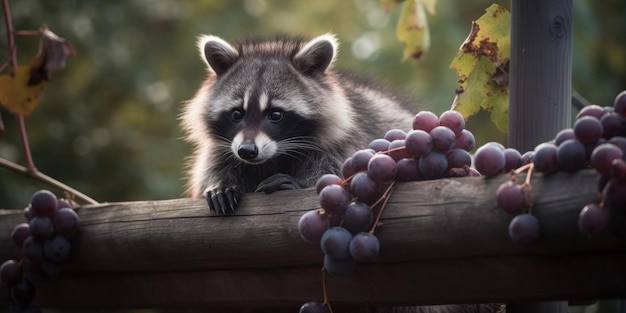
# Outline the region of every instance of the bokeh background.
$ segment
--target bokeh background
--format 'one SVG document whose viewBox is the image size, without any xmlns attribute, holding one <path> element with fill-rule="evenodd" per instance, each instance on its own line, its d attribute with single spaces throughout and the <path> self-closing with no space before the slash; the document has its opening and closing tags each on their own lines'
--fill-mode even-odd
<svg viewBox="0 0 626 313">
<path fill-rule="evenodd" d="M 428 109 L 438 114 L 450 108 L 458 77 L 448 66 L 470 30 L 471 21 L 478 18 L 493 1 L 474 0 L 438 1 L 436 16 L 429 16 L 432 43 L 430 51 L 420 63 L 401 62 L 402 48 L 395 38 L 395 29 L 400 11 L 399 6 L 387 15 L 377 0 L 359 0 L 273 1 L 265 0 L 219 1 L 136 0 L 130 1 L 62 0 L 53 1 L 15 0 L 10 2 L 15 30 L 36 30 L 43 24 L 72 43 L 78 55 L 68 61 L 67 69 L 53 73 L 40 105 L 26 121 L 33 157 L 38 169 L 102 202 L 169 199 L 183 197 L 185 159 L 191 148 L 183 139 L 178 122 L 182 102 L 192 97 L 207 73 L 195 47 L 197 35 L 211 33 L 231 41 L 250 36 L 270 36 L 276 33 L 296 34 L 311 37 L 327 32 L 335 32 L 342 44 L 337 66 L 370 75 L 412 95 L 420 109 Z M 626 88 L 626 3 L 622 0 L 574 0 L 573 57 L 573 88 L 592 103 L 610 105 L 618 92 Z M 0 208 L 24 208 L 34 191 L 49 187 L 11 171 L 0 169 Z M 15 117 L 0 107 L 6 130 L 0 141 L 0 157 L 24 165 L 24 160 Z M 486 113 L 470 119 L 467 127 L 478 136 L 477 146 L 489 141 L 505 142 L 506 137 L 491 124 Z M 27 63 L 37 54 L 38 38 L 21 36 L 17 38 L 19 64 Z M 0 60 L 6 60 L 7 44 L 4 23 L 0 27 Z M 508 9 L 509 1 L 495 1 Z"/>
</svg>

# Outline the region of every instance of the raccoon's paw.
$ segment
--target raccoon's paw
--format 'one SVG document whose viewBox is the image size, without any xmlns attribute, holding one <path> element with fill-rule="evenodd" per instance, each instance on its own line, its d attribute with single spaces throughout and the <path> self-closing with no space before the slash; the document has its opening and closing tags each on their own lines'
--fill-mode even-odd
<svg viewBox="0 0 626 313">
<path fill-rule="evenodd" d="M 255 191 L 258 192 L 272 193 L 279 190 L 288 190 L 299 189 L 303 187 L 293 178 L 289 175 L 281 173 L 277 173 L 267 178 L 260 183 Z"/>
<path fill-rule="evenodd" d="M 241 198 L 242 194 L 239 189 L 235 185 L 230 187 L 222 187 L 211 189 L 207 189 L 204 194 L 205 199 L 211 211 L 214 211 L 215 213 L 225 215 L 234 212 L 238 205 Z"/>
</svg>

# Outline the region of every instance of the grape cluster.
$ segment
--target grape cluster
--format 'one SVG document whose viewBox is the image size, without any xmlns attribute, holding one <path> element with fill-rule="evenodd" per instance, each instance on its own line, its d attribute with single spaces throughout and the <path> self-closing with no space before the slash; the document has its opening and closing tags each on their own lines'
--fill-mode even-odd
<svg viewBox="0 0 626 313">
<path fill-rule="evenodd" d="M 302 237 L 306 242 L 319 245 L 324 255 L 324 270 L 333 275 L 350 275 L 355 269 L 358 262 L 366 262 L 375 258 L 380 250 L 380 243 L 375 233 L 380 217 L 396 181 L 413 181 L 465 176 L 480 176 L 479 172 L 472 168 L 472 158 L 469 152 L 475 147 L 475 139 L 472 133 L 465 129 L 465 119 L 458 111 L 447 111 L 438 116 L 429 111 L 421 111 L 414 118 L 412 128 L 409 132 L 398 129 L 389 130 L 383 137 L 372 141 L 366 149 L 357 151 L 344 162 L 342 170 L 343 178 L 333 174 L 322 175 L 317 182 L 316 187 L 321 208 L 304 213 L 299 220 L 298 229 Z M 308 302 L 303 305 L 300 312 L 328 312 L 326 305 L 318 302 Z"/>
<path fill-rule="evenodd" d="M 46 190 L 41 190 L 34 193 L 29 204 L 24 213 L 28 223 L 22 223 L 15 226 L 12 232 L 12 239 L 20 251 L 18 260 L 7 260 L 0 267 L 0 303 L 9 302 L 10 312 L 41 312 L 31 304 L 35 294 L 35 287 L 32 282 L 58 274 L 60 270 L 60 263 L 67 258 L 71 250 L 71 240 L 78 228 L 78 216 L 73 209 L 69 200 L 59 199 L 52 193 Z"/>
<path fill-rule="evenodd" d="M 603 196 L 602 202 L 598 204 L 594 203 L 586 205 L 579 214 L 578 225 L 581 232 L 587 235 L 595 235 L 608 227 L 610 220 L 609 207 L 617 215 L 626 216 L 626 161 L 626 91 L 622 91 L 616 98 L 612 107 L 603 107 L 596 105 L 586 106 L 579 112 L 572 128 L 568 128 L 558 132 L 553 140 L 538 145 L 532 150 L 520 156 L 518 151 L 508 152 L 512 150 L 496 145 L 487 144 L 479 148 L 475 155 L 475 167 L 486 176 L 496 175 L 517 168 L 523 169 L 525 164 L 531 164 L 534 171 L 548 175 L 560 171 L 573 172 L 589 167 L 595 169 L 599 174 L 598 187 Z M 496 192 L 496 200 L 499 207 L 506 212 L 515 215 L 509 226 L 509 235 L 514 242 L 525 243 L 535 240 L 540 236 L 539 222 L 531 213 L 530 182 L 528 178 L 524 183 L 517 184 L 513 180 L 501 184 Z M 527 207 L 529 212 L 523 213 Z M 479 169 L 479 165 L 486 168 Z"/>
</svg>

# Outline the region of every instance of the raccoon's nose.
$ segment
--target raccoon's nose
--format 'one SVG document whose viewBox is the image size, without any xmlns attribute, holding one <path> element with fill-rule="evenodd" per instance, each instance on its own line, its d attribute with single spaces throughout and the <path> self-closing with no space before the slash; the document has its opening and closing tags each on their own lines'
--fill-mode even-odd
<svg viewBox="0 0 626 313">
<path fill-rule="evenodd" d="M 240 145 L 238 149 L 238 153 L 241 158 L 245 160 L 247 160 L 255 158 L 258 154 L 258 149 L 255 143 L 245 143 Z"/>
</svg>

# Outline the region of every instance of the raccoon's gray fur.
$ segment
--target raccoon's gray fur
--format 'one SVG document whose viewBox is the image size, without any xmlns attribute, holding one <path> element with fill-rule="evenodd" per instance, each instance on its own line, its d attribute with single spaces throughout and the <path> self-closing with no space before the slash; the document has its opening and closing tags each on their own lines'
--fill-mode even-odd
<svg viewBox="0 0 626 313">
<path fill-rule="evenodd" d="M 282 37 L 269 40 L 250 40 L 233 45 L 215 36 L 202 36 L 199 41 L 199 49 L 209 69 L 209 75 L 193 99 L 187 103 L 182 116 L 182 123 L 189 141 L 195 145 L 190 172 L 189 188 L 191 197 L 206 197 L 210 207 L 218 213 L 225 213 L 236 208 L 239 193 L 311 187 L 322 174 L 331 173 L 339 174 L 344 160 L 357 150 L 365 148 L 371 140 L 382 137 L 387 130 L 394 128 L 410 129 L 414 115 L 404 108 L 401 100 L 349 75 L 335 70 L 333 66 L 338 46 L 336 38 L 329 33 L 307 42 L 296 38 Z"/>
</svg>

